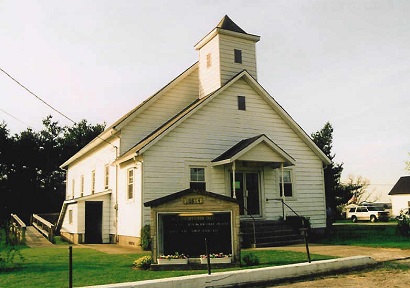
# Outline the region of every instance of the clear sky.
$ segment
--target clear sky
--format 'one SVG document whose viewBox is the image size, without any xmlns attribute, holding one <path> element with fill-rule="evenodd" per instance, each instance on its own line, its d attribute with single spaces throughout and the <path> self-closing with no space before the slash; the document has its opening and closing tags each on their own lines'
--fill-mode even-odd
<svg viewBox="0 0 410 288">
<path fill-rule="evenodd" d="M 344 164 L 343 180 L 350 174 L 367 177 L 373 185 L 368 189 L 376 195 L 386 195 L 400 177 L 407 174 L 404 170 L 410 147 L 410 0 L 309 0 L 195 1 L 191 0 L 157 1 L 76 1 L 26 1 L 0 0 L 0 67 L 6 71 L 51 105 L 76 121 L 86 119 L 93 124 L 105 122 L 109 125 L 162 87 L 196 61 L 198 56 L 193 46 L 217 25 L 220 19 L 226 14 L 246 32 L 262 36 L 257 45 L 258 81 L 284 108 L 308 134 L 320 130 L 328 120 L 334 127 L 334 144 L 335 162 Z M 36 99 L 0 72 L 0 119 L 6 122 L 12 134 L 21 132 L 29 126 L 36 130 L 42 129 L 41 120 L 49 113 L 63 125 L 71 123 Z"/>
</svg>

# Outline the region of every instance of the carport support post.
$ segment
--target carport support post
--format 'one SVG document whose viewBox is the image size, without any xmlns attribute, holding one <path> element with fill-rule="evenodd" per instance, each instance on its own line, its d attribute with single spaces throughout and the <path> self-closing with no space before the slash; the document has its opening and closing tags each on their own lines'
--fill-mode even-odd
<svg viewBox="0 0 410 288">
<path fill-rule="evenodd" d="M 70 288 L 74 287 L 72 285 L 72 246 L 69 246 L 69 288 Z"/>
</svg>

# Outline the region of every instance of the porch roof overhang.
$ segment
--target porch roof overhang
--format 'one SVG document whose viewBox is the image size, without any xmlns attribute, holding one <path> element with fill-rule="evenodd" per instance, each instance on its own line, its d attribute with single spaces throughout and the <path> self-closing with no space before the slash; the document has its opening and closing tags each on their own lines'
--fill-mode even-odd
<svg viewBox="0 0 410 288">
<path fill-rule="evenodd" d="M 293 166 L 296 162 L 294 158 L 290 156 L 287 152 L 280 147 L 264 134 L 263 134 L 250 138 L 244 139 L 239 142 L 226 151 L 216 158 L 211 161 L 212 166 L 224 165 L 229 164 L 237 160 L 242 161 L 262 162 L 266 163 L 279 164 L 283 163 L 283 167 L 289 166 Z"/>
<path fill-rule="evenodd" d="M 69 200 L 64 201 L 64 203 L 68 205 L 69 204 L 74 204 L 74 203 L 86 201 L 96 198 L 111 194 L 113 192 L 110 190 L 106 190 L 108 191 L 105 191 L 89 195 L 88 195 L 81 197 L 76 198 Z"/>
</svg>

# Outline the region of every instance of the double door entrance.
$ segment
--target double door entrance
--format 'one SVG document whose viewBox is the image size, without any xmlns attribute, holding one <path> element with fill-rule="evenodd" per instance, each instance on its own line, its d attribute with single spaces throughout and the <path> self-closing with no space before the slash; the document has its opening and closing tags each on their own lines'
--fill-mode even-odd
<svg viewBox="0 0 410 288">
<path fill-rule="evenodd" d="M 235 196 L 239 203 L 240 209 L 240 215 L 246 215 L 258 216 L 261 214 L 260 203 L 260 197 L 259 172 L 235 172 L 235 180 L 232 172 L 230 176 L 231 178 L 231 197 Z"/>
</svg>

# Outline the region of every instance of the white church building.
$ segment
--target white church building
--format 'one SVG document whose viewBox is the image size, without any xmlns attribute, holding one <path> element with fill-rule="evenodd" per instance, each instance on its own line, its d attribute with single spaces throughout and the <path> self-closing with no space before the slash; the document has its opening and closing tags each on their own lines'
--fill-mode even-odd
<svg viewBox="0 0 410 288">
<path fill-rule="evenodd" d="M 247 33 L 232 21 L 227 15 L 194 46 L 198 53 L 198 61 L 157 92 L 114 123 L 82 149 L 60 166 L 67 170 L 66 183 L 66 197 L 60 215 L 59 225 L 61 235 L 73 243 L 116 243 L 129 246 L 139 246 L 141 229 L 150 222 L 150 207 L 145 207 L 144 203 L 187 189 L 207 191 L 236 199 L 239 204 L 241 221 L 251 217 L 259 221 L 278 220 L 285 215 L 294 215 L 286 206 L 283 212 L 281 199 L 301 216 L 309 217 L 313 229 L 324 229 L 326 225 L 326 207 L 323 168 L 332 162 L 315 144 L 309 136 L 262 86 L 258 81 L 255 44 L 260 40 L 260 36 Z"/>
</svg>

